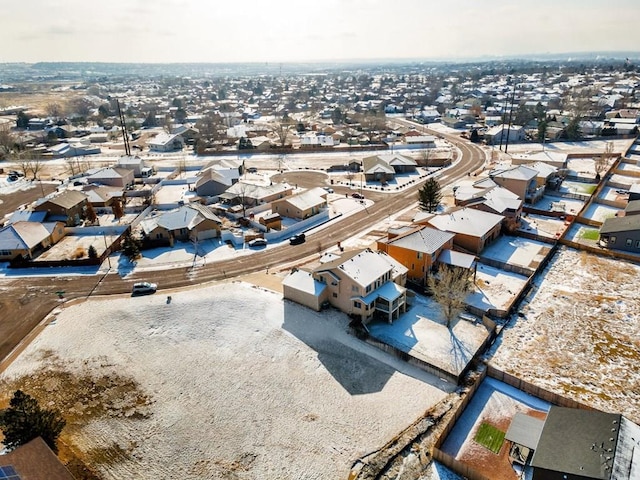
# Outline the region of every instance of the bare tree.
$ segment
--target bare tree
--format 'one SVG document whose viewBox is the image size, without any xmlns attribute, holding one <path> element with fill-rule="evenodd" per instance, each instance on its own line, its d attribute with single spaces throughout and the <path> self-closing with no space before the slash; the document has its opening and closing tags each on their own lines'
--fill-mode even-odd
<svg viewBox="0 0 640 480">
<path fill-rule="evenodd" d="M 32 180 L 36 180 L 38 172 L 41 170 L 42 164 L 39 158 L 35 157 L 31 152 L 21 152 L 18 157 L 20 168 L 25 177 L 32 176 Z"/>
<path fill-rule="evenodd" d="M 597 158 L 596 157 L 594 168 L 595 168 L 596 178 L 599 180 L 601 177 L 601 173 L 605 171 L 608 167 L 609 161 L 613 155 L 613 142 L 606 142 L 604 153 Z"/>
<path fill-rule="evenodd" d="M 12 152 L 16 147 L 16 141 L 11 133 L 9 128 L 0 128 L 0 160 L 6 160 Z"/>
<path fill-rule="evenodd" d="M 56 102 L 52 102 L 52 103 L 47 104 L 45 110 L 48 116 L 56 118 L 63 116 L 63 110 L 60 104 Z"/>
<path fill-rule="evenodd" d="M 430 275 L 427 280 L 428 287 L 437 303 L 439 303 L 443 310 L 447 328 L 451 328 L 451 323 L 456 317 L 464 309 L 466 297 L 471 288 L 470 272 L 466 269 L 453 266 L 447 266 L 441 265 L 436 275 Z"/>
<path fill-rule="evenodd" d="M 292 124 L 284 120 L 282 122 L 275 124 L 274 128 L 274 132 L 277 136 L 280 147 L 285 147 L 287 141 L 291 131 Z"/>
</svg>

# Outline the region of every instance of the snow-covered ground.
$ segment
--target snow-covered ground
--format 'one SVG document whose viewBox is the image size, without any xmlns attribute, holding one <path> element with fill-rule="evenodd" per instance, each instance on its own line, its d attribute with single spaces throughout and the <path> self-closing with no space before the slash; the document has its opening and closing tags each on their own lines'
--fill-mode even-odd
<svg viewBox="0 0 640 480">
<path fill-rule="evenodd" d="M 482 257 L 493 259 L 501 262 L 533 269 L 542 261 L 550 249 L 549 245 L 545 243 L 520 237 L 516 237 L 503 235 L 483 250 Z"/>
<path fill-rule="evenodd" d="M 521 308 L 522 318 L 518 317 L 504 330 L 495 345 L 491 362 L 496 367 L 546 389 L 580 401 L 604 411 L 623 413 L 636 423 L 640 421 L 640 370 L 637 365 L 640 358 L 640 298 L 636 292 L 640 274 L 640 266 L 622 261 L 600 257 L 562 247 L 542 275 L 536 280 L 533 292 Z"/>
<path fill-rule="evenodd" d="M 495 454 L 474 440 L 477 431 L 482 423 L 487 423 L 506 433 L 514 416 L 518 412 L 539 418 L 545 418 L 550 406 L 549 404 L 492 378 L 485 378 L 472 399 L 441 447 L 442 451 L 471 466 L 478 471 L 493 479 L 514 479 L 518 478 L 507 459 L 507 450 L 503 447 L 499 455 Z"/>
<path fill-rule="evenodd" d="M 55 319 L 2 375 L 5 393 L 19 386 L 47 397 L 50 406 L 60 406 L 72 418 L 63 439 L 83 454 L 87 462 L 97 467 L 104 478 L 299 478 L 312 479 L 345 478 L 354 459 L 377 448 L 444 397 L 454 387 L 347 334 L 348 317 L 333 310 L 320 314 L 281 299 L 279 295 L 237 282 L 201 289 L 190 289 L 173 293 L 170 303 L 162 295 L 89 301 L 54 312 Z M 114 398 L 107 398 L 118 384 L 128 388 Z"/>
<path fill-rule="evenodd" d="M 621 209 L 602 204 L 597 203 L 593 203 L 588 206 L 582 214 L 583 217 L 596 221 L 600 222 L 604 222 L 605 219 L 614 217 L 621 212 Z"/>
<path fill-rule="evenodd" d="M 412 306 L 397 320 L 391 324 L 384 322 L 371 323 L 368 328 L 372 336 L 409 354 L 416 358 L 435 366 L 457 377 L 464 369 L 489 335 L 487 328 L 480 321 L 474 322 L 461 319 L 454 320 L 450 329 L 446 327 L 446 321 L 443 317 L 441 308 L 435 301 L 423 296 L 416 295 L 412 301 Z"/>
<path fill-rule="evenodd" d="M 507 310 L 515 298 L 527 282 L 527 277 L 479 263 L 476 273 L 475 290 L 467 297 L 466 302 L 485 311 L 490 309 Z"/>
</svg>

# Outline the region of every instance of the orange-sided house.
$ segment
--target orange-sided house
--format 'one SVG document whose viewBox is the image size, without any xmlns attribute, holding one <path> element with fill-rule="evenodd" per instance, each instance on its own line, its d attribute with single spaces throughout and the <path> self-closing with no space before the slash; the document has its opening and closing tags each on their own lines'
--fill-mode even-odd
<svg viewBox="0 0 640 480">
<path fill-rule="evenodd" d="M 445 250 L 453 248 L 453 241 L 455 234 L 443 231 L 423 225 L 419 225 L 401 232 L 390 230 L 386 239 L 378 240 L 377 245 L 378 250 L 386 253 L 408 269 L 407 278 L 411 281 L 422 286 L 426 285 L 428 275 L 437 261 L 441 253 Z"/>
</svg>

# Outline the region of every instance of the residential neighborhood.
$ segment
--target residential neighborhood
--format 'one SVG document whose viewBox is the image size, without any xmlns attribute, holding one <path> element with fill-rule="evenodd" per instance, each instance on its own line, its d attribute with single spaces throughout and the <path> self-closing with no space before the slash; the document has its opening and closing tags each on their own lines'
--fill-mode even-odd
<svg viewBox="0 0 640 480">
<path fill-rule="evenodd" d="M 637 479 L 640 465 L 635 449 L 640 433 L 640 409 L 637 396 L 638 302 L 633 289 L 640 274 L 640 76 L 629 64 L 494 63 L 489 64 L 376 66 L 323 67 L 322 72 L 216 75 L 125 75 L 114 65 L 89 75 L 63 68 L 41 88 L 51 90 L 46 102 L 36 102 L 23 68 L 7 69 L 6 83 L 26 90 L 0 92 L 0 286 L 6 298 L 0 306 L 13 318 L 0 321 L 0 408 L 9 404 L 10 392 L 23 388 L 67 416 L 60 459 L 77 479 L 81 463 L 92 478 L 173 477 L 188 470 L 187 478 L 288 478 L 537 479 L 560 478 Z M 408 476 L 366 476 L 378 462 Z M 14 449 L 7 458 L 24 470 L 19 452 L 38 447 L 37 442 Z M 82 383 L 96 386 L 86 405 Z M 188 409 L 204 417 L 200 433 Z M 178 440 L 171 447 L 165 433 L 173 427 Z M 115 452 L 108 462 L 101 457 L 103 449 Z M 218 411 L 234 420 L 220 422 Z"/>
</svg>

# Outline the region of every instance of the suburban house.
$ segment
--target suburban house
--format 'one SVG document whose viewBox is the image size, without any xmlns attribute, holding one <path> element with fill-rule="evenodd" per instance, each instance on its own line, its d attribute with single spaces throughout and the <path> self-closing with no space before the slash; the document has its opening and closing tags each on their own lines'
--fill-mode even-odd
<svg viewBox="0 0 640 480">
<path fill-rule="evenodd" d="M 533 480 L 565 479 L 630 480 L 637 479 L 640 471 L 640 457 L 637 452 L 640 435 L 640 427 L 622 415 L 579 409 L 551 406 L 534 449 L 530 464 L 533 470 Z"/>
<path fill-rule="evenodd" d="M 492 127 L 487 130 L 484 135 L 487 144 L 494 145 L 507 142 L 514 143 L 525 141 L 525 129 L 521 126 L 508 126 L 503 124 Z"/>
<path fill-rule="evenodd" d="M 96 154 L 102 153 L 101 152 L 100 148 L 96 146 L 87 145 L 81 142 L 71 140 L 68 142 L 60 143 L 47 148 L 47 153 L 54 158 L 63 158 Z"/>
<path fill-rule="evenodd" d="M 366 324 L 375 317 L 390 322 L 399 318 L 400 314 L 406 311 L 406 281 L 407 269 L 384 252 L 375 252 L 369 249 L 365 249 L 336 254 L 326 254 L 320 259 L 321 265 L 309 272 L 295 271 L 283 280 L 284 298 L 297 302 L 317 310 L 326 302 Z"/>
<path fill-rule="evenodd" d="M 145 164 L 144 159 L 138 156 L 124 155 L 118 161 L 116 167 L 119 168 L 132 170 L 135 178 L 143 178 L 150 177 L 154 171 L 153 167 L 146 167 Z"/>
<path fill-rule="evenodd" d="M 627 215 L 620 217 L 613 217 L 605 219 L 600 229 L 600 237 L 599 241 L 600 245 L 606 248 L 615 249 L 636 253 L 640 253 L 640 215 Z"/>
<path fill-rule="evenodd" d="M 74 480 L 74 477 L 41 437 L 37 437 L 32 440 L 3 455 L 0 455 L 0 478 L 8 480 Z"/>
<path fill-rule="evenodd" d="M 426 285 L 427 278 L 442 251 L 453 248 L 454 233 L 442 231 L 422 225 L 416 227 L 398 235 L 390 231 L 386 239 L 378 240 L 377 245 L 378 250 L 386 253 L 399 262 L 408 269 L 407 279 L 421 286 Z"/>
<path fill-rule="evenodd" d="M 68 226 L 74 226 L 80 224 L 84 218 L 88 204 L 88 197 L 84 193 L 74 190 L 66 190 L 50 198 L 44 198 L 39 200 L 33 209 L 35 211 L 47 212 L 47 220 L 58 220 L 62 221 Z"/>
<path fill-rule="evenodd" d="M 417 162 L 412 158 L 397 154 L 382 154 L 363 158 L 363 171 L 367 181 L 378 181 L 391 180 L 395 174 L 416 172 Z"/>
<path fill-rule="evenodd" d="M 183 149 L 184 145 L 184 141 L 181 135 L 175 134 L 170 134 L 165 132 L 161 132 L 152 139 L 148 143 L 150 151 L 157 152 L 164 152 L 179 151 Z"/>
<path fill-rule="evenodd" d="M 403 140 L 405 144 L 419 148 L 435 148 L 435 143 L 436 137 L 429 135 L 405 135 Z"/>
<path fill-rule="evenodd" d="M 270 203 L 276 200 L 283 198 L 292 194 L 294 188 L 289 185 L 282 183 L 276 183 L 265 186 L 239 181 L 228 188 L 220 197 L 222 200 L 226 200 L 232 203 L 247 206 L 254 206 L 266 203 Z"/>
<path fill-rule="evenodd" d="M 124 193 L 121 188 L 90 184 L 82 187 L 82 191 L 88 198 L 89 203 L 94 207 L 100 208 L 111 207 L 113 204 L 114 199 L 118 199 L 122 202 L 124 199 Z"/>
<path fill-rule="evenodd" d="M 175 240 L 184 241 L 216 238 L 220 236 L 222 221 L 207 207 L 200 204 L 195 203 L 184 205 L 175 210 L 169 211 L 144 220 L 140 223 L 144 236 L 149 242 L 172 245 Z"/>
<path fill-rule="evenodd" d="M 117 167 L 106 167 L 93 172 L 87 178 L 87 182 L 89 183 L 105 185 L 125 189 L 134 184 L 135 179 L 134 174 L 134 170 Z"/>
<path fill-rule="evenodd" d="M 306 132 L 300 136 L 300 142 L 302 147 L 312 147 L 316 146 L 327 147 L 331 147 L 337 144 L 333 136 L 329 134 L 325 134 L 313 132 Z"/>
<path fill-rule="evenodd" d="M 299 220 L 303 220 L 317 214 L 321 211 L 327 208 L 327 193 L 324 189 L 317 187 L 295 195 L 288 196 L 281 199 L 271 202 L 272 212 L 278 214 L 282 217 L 287 217 Z"/>
<path fill-rule="evenodd" d="M 489 177 L 497 184 L 516 194 L 521 199 L 526 203 L 534 204 L 544 193 L 544 186 L 538 187 L 537 183 L 538 171 L 526 165 L 519 165 L 503 169 L 494 169 L 489 173 Z"/>
<path fill-rule="evenodd" d="M 465 207 L 444 214 L 427 216 L 421 219 L 414 219 L 414 223 L 426 224 L 443 231 L 450 232 L 455 234 L 453 241 L 455 246 L 478 256 L 488 244 L 500 236 L 504 216 L 471 208 Z"/>
<path fill-rule="evenodd" d="M 17 258 L 30 259 L 34 258 L 37 254 L 42 252 L 65 236 L 64 224 L 61 222 L 51 222 L 43 223 L 22 221 L 18 221 L 0 229 L 0 261 L 10 261 Z"/>
<path fill-rule="evenodd" d="M 515 225 L 519 222 L 522 212 L 523 202 L 518 195 L 497 184 L 490 178 L 487 178 L 477 181 L 470 185 L 463 185 L 455 188 L 454 199 L 456 206 L 466 206 L 491 213 L 501 215 L 505 217 L 505 226 Z"/>
<path fill-rule="evenodd" d="M 198 195 L 204 197 L 214 197 L 223 193 L 232 185 L 237 182 L 240 176 L 238 168 L 221 169 L 213 167 L 209 167 L 199 172 L 197 180 L 195 184 L 195 190 Z"/>
<path fill-rule="evenodd" d="M 557 168 L 558 169 L 563 169 L 567 167 L 568 153 L 546 150 L 536 152 L 519 154 L 520 153 L 514 153 L 511 157 L 511 161 L 512 165 L 525 165 L 540 162 L 544 163 Z"/>
</svg>

